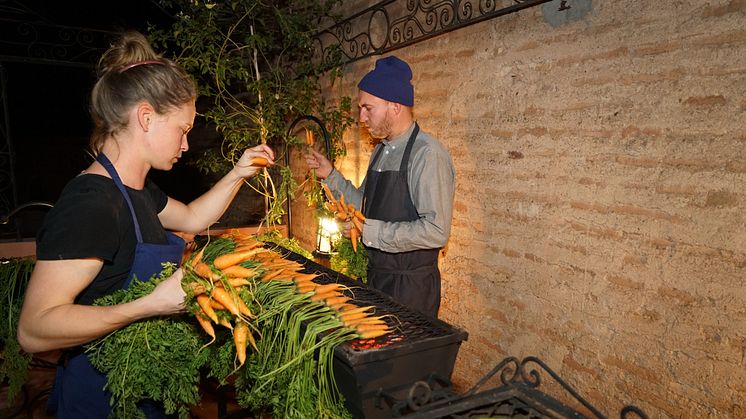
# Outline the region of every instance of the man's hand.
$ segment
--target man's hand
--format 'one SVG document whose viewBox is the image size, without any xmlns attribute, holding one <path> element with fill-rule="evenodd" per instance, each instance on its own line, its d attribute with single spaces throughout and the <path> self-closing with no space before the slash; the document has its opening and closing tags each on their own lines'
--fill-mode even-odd
<svg viewBox="0 0 746 419">
<path fill-rule="evenodd" d="M 310 169 L 315 169 L 318 177 L 322 179 L 326 179 L 331 173 L 333 169 L 331 162 L 323 155 L 319 153 L 311 148 L 309 148 L 308 153 L 304 156 L 307 163 Z"/>
</svg>

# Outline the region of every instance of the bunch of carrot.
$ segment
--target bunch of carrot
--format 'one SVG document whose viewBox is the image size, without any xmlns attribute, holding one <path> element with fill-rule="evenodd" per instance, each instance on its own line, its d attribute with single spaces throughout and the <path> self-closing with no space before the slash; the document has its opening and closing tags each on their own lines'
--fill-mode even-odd
<svg viewBox="0 0 746 419">
<path fill-rule="evenodd" d="M 325 206 L 330 212 L 334 213 L 336 218 L 341 221 L 350 223 L 350 238 L 354 252 L 357 252 L 358 241 L 362 239 L 362 235 L 363 225 L 365 221 L 365 217 L 353 204 L 345 202 L 344 195 L 340 195 L 339 200 L 336 200 L 332 192 L 326 184 L 322 184 L 327 200 Z"/>
<path fill-rule="evenodd" d="M 335 311 L 338 318 L 343 326 L 355 331 L 357 338 L 364 339 L 370 339 L 390 333 L 391 329 L 385 321 L 383 316 L 372 316 L 370 311 L 375 307 L 367 306 L 360 307 L 354 304 L 350 303 L 351 299 L 342 292 L 349 289 L 343 285 L 338 283 L 332 283 L 321 285 L 314 282 L 306 283 L 295 283 L 299 293 L 309 293 L 311 301 L 323 302 L 327 306 Z"/>
<path fill-rule="evenodd" d="M 250 268 L 241 265 L 257 254 L 267 252 L 262 243 L 250 237 L 245 237 L 238 241 L 234 241 L 236 245 L 231 251 L 214 257 L 211 261 L 203 257 L 207 246 L 194 254 L 192 258 L 185 263 L 185 288 L 190 290 L 197 304 L 198 308 L 194 314 L 201 327 L 214 341 L 216 336 L 213 324 L 218 324 L 232 330 L 238 361 L 242 366 L 246 359 L 247 342 L 256 350 L 256 342 L 251 329 L 251 321 L 256 318 L 242 294 L 249 296 L 249 302 L 253 301 L 250 290 L 251 280 L 263 272 L 258 267 Z"/>
</svg>

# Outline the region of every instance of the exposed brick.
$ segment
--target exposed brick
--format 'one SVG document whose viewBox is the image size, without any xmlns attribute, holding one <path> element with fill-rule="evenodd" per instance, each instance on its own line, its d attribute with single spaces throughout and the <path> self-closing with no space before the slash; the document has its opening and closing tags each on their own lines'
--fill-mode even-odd
<svg viewBox="0 0 746 419">
<path fill-rule="evenodd" d="M 659 287 L 657 290 L 658 295 L 665 298 L 672 298 L 678 300 L 682 304 L 688 305 L 694 303 L 698 300 L 690 294 L 684 291 L 671 287 Z"/>
<path fill-rule="evenodd" d="M 693 106 L 702 107 L 708 107 L 726 105 L 726 99 L 721 95 L 710 95 L 712 96 L 689 97 L 683 101 L 684 104 Z"/>
<path fill-rule="evenodd" d="M 746 9 L 746 0 L 730 0 L 727 4 L 719 6 L 711 6 L 705 7 L 703 12 L 703 16 L 707 18 L 712 17 L 721 17 L 728 14 L 738 12 Z"/>
<path fill-rule="evenodd" d="M 644 283 L 638 281 L 634 281 L 629 278 L 618 275 L 608 275 L 604 277 L 609 283 L 619 287 L 630 289 L 639 290 L 644 289 Z"/>
</svg>

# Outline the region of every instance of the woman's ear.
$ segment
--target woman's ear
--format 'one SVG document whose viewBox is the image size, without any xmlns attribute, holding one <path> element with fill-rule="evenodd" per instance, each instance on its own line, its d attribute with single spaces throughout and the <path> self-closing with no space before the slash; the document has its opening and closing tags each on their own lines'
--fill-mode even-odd
<svg viewBox="0 0 746 419">
<path fill-rule="evenodd" d="M 151 105 L 147 102 L 143 102 L 138 105 L 136 109 L 136 114 L 138 123 L 141 128 L 144 132 L 148 132 L 150 128 L 155 112 Z"/>
</svg>

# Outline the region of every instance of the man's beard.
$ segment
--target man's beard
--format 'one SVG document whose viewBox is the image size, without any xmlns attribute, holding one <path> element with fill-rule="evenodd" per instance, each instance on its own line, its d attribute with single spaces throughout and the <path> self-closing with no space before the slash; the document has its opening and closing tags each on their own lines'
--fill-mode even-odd
<svg viewBox="0 0 746 419">
<path fill-rule="evenodd" d="M 391 133 L 392 128 L 390 118 L 387 112 L 384 119 L 374 132 L 371 130 L 371 126 L 366 124 L 362 124 L 362 128 L 361 133 L 365 135 L 360 137 L 366 140 L 372 144 L 377 143 L 384 139 L 387 139 Z"/>
</svg>

